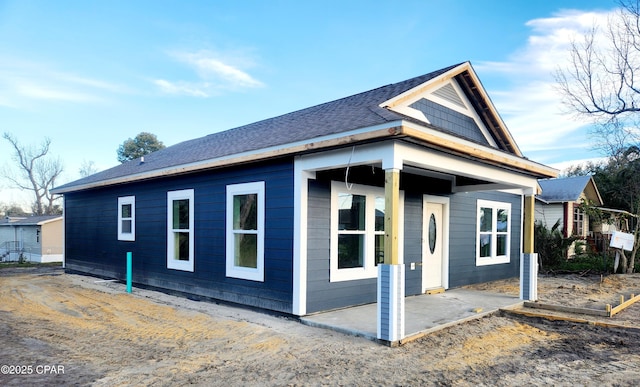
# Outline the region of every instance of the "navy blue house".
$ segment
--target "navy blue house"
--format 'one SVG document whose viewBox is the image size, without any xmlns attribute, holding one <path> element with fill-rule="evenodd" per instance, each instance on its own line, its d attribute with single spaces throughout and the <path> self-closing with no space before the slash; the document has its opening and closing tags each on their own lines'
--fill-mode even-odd
<svg viewBox="0 0 640 387">
<path fill-rule="evenodd" d="M 411 79 L 255 123 L 178 144 L 57 188 L 54 192 L 64 195 L 65 243 L 65 266 L 68 270 L 124 280 L 126 252 L 133 252 L 133 283 L 302 316 L 316 312 L 376 302 L 378 266 L 392 259 L 402 265 L 405 295 L 416 295 L 435 288 L 444 289 L 493 280 L 535 274 L 520 263 L 529 242 L 527 227 L 533 223 L 527 204 L 538 191 L 537 179 L 555 177 L 557 171 L 524 157 L 482 86 L 470 63 L 465 62 Z"/>
</svg>

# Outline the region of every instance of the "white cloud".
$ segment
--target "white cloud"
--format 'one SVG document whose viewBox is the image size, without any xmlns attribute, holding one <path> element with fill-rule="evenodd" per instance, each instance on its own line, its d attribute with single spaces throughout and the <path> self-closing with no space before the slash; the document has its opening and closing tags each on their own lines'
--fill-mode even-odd
<svg viewBox="0 0 640 387">
<path fill-rule="evenodd" d="M 210 95 L 206 92 L 207 86 L 206 84 L 193 84 L 185 82 L 172 82 L 165 80 L 159 79 L 152 82 L 159 87 L 161 91 L 168 94 L 172 94 L 185 95 L 199 97 L 207 97 Z"/>
<path fill-rule="evenodd" d="M 253 63 L 242 57 L 229 55 L 224 56 L 210 51 L 203 50 L 195 52 L 173 52 L 169 54 L 174 59 L 186 65 L 195 72 L 197 79 L 193 81 L 172 81 L 161 79 L 157 79 L 153 81 L 163 92 L 171 94 L 178 94 L 201 97 L 207 97 L 219 94 L 226 90 L 235 90 L 264 87 L 264 83 L 258 80 L 242 69 L 242 67 L 251 67 Z"/>
<path fill-rule="evenodd" d="M 99 97 L 87 93 L 73 90 L 67 87 L 62 87 L 59 85 L 50 85 L 46 86 L 33 84 L 28 82 L 21 82 L 15 85 L 15 91 L 20 95 L 32 99 L 52 100 L 74 102 L 94 102 L 99 100 Z"/>
<path fill-rule="evenodd" d="M 72 73 L 59 71 L 45 64 L 37 63 L 5 57 L 0 59 L 0 105 L 13 108 L 23 108 L 27 106 L 31 106 L 33 101 L 43 100 L 50 101 L 85 103 L 95 103 L 105 100 L 106 94 L 113 93 L 123 93 L 128 92 L 127 88 L 120 85 L 99 80 L 80 76 Z"/>
<path fill-rule="evenodd" d="M 545 150 L 549 151 L 581 147 L 586 148 L 589 141 L 585 134 L 588 123 L 577 121 L 574 115 L 563 108 L 561 96 L 555 88 L 556 84 L 554 75 L 555 71 L 569 60 L 569 47 L 572 40 L 580 37 L 596 23 L 603 25 L 609 14 L 605 12 L 584 12 L 573 10 L 563 10 L 550 17 L 531 20 L 526 25 L 532 29 L 532 33 L 524 47 L 511 55 L 507 62 L 481 62 L 473 64 L 482 77 L 486 74 L 496 75 L 509 83 L 498 90 L 488 90 L 494 103 L 524 153 Z"/>
</svg>

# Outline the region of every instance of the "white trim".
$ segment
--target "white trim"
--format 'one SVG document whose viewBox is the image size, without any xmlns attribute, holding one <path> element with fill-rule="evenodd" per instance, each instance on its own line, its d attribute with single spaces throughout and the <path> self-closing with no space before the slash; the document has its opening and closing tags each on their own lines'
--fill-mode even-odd
<svg viewBox="0 0 640 387">
<path fill-rule="evenodd" d="M 171 191 L 167 192 L 167 268 L 171 269 L 194 272 L 194 251 L 195 247 L 194 240 L 195 229 L 194 210 L 195 205 L 193 189 L 185 189 L 187 190 Z M 181 231 L 182 232 L 188 231 L 189 235 L 189 261 L 176 260 L 174 255 L 175 245 L 173 222 L 173 200 L 183 200 L 185 199 L 189 200 L 189 228 Z"/>
<path fill-rule="evenodd" d="M 558 173 L 557 169 L 538 163 L 532 161 L 519 156 L 486 146 L 458 137 L 412 122 L 402 122 L 403 127 L 419 131 L 425 134 L 438 137 L 443 143 L 478 149 L 490 156 L 503 159 L 510 164 L 516 165 L 520 164 L 538 168 L 543 168 L 550 173 Z M 492 167 L 484 164 L 480 161 L 469 160 L 460 158 L 461 161 L 464 160 L 470 165 L 477 165 L 480 167 L 489 167 L 512 175 L 515 173 L 505 168 Z M 404 144 L 400 145 L 413 148 L 427 152 L 436 153 L 442 156 L 450 159 L 456 157 L 448 153 L 437 152 L 414 145 Z M 402 152 L 402 156 L 405 160 L 409 157 Z M 523 187 L 532 187 L 531 182 Z M 533 181 L 537 182 L 536 178 L 532 177 Z M 527 172 L 514 172 L 522 174 Z M 461 167 L 460 171 L 466 170 Z M 437 166 L 438 163 L 431 163 Z"/>
<path fill-rule="evenodd" d="M 61 220 L 63 217 L 64 216 L 59 216 L 54 218 L 42 221 L 37 223 L 36 225 L 43 225 L 57 221 Z"/>
<path fill-rule="evenodd" d="M 452 78 L 451 83 L 458 96 L 462 101 L 466 108 L 465 109 L 442 98 L 432 93 L 431 93 L 427 99 L 431 99 L 432 101 L 440 104 L 452 110 L 456 111 L 473 119 L 485 138 L 491 146 L 498 147 L 498 145 L 493 138 L 488 129 L 484 124 L 481 118 L 457 82 Z M 434 92 L 438 89 L 433 90 Z"/>
<path fill-rule="evenodd" d="M 410 98 L 404 99 L 401 104 L 395 105 L 390 105 L 388 108 L 399 113 L 404 114 L 417 119 L 431 125 L 431 122 L 423 112 L 410 106 L 422 99 L 425 99 L 454 111 L 472 119 L 478 127 L 486 141 L 494 148 L 498 146 L 480 117 L 461 88 L 458 83 L 453 77 L 448 80 L 449 81 L 436 83 L 428 86 L 424 84 L 418 87 L 421 91 L 410 95 Z M 435 92 L 449 83 L 465 106 L 461 106 L 453 103 L 435 94 Z"/>
<path fill-rule="evenodd" d="M 226 276 L 228 277 L 264 282 L 264 246 L 265 224 L 265 181 L 227 185 L 226 190 Z M 257 235 L 257 257 L 256 268 L 243 267 L 235 265 L 235 235 L 240 231 L 234 230 L 233 223 L 234 208 L 233 199 L 235 195 L 245 195 L 248 194 L 257 194 L 257 230 L 250 230 L 249 233 Z"/>
<path fill-rule="evenodd" d="M 511 229 L 513 213 L 511 203 L 493 201 L 478 199 L 476 207 L 476 249 L 476 266 L 481 266 L 506 263 L 510 263 L 510 254 L 512 230 Z M 480 257 L 480 232 L 481 219 L 480 214 L 480 208 L 488 208 L 492 209 L 492 228 L 490 233 L 491 241 L 491 255 L 488 257 Z M 507 232 L 500 232 L 501 236 L 506 233 L 506 255 L 496 255 L 497 243 L 497 237 L 499 233 L 497 230 L 497 210 L 504 209 L 508 210 L 507 227 Z M 482 232 L 486 234 L 487 232 Z"/>
<path fill-rule="evenodd" d="M 412 99 L 413 94 L 423 95 L 422 91 L 426 89 L 427 90 L 437 89 L 447 83 L 449 83 L 449 80 L 466 70 L 471 70 L 470 62 L 465 62 L 436 77 L 430 79 L 419 85 L 418 85 L 379 104 L 380 107 L 387 107 L 392 108 L 399 104 L 401 101 Z"/>
<path fill-rule="evenodd" d="M 376 232 L 375 231 L 375 198 L 380 197 L 385 198 L 385 193 L 384 188 L 378 187 L 354 184 L 347 188 L 345 182 L 332 181 L 331 186 L 331 212 L 330 235 L 330 282 L 335 282 L 355 280 L 369 278 L 376 278 L 377 274 L 377 267 L 375 263 L 374 249 Z M 365 239 L 363 257 L 363 267 L 338 269 L 338 264 L 338 193 L 349 193 L 366 196 L 365 223 L 366 221 L 365 230 L 361 232 Z M 399 263 L 403 263 L 404 227 L 404 192 L 400 191 L 399 216 L 399 244 L 398 248 L 399 258 Z"/>
<path fill-rule="evenodd" d="M 62 260 L 62 268 L 66 268 L 66 197 L 63 196 L 62 205 Z"/>
<path fill-rule="evenodd" d="M 135 196 L 117 197 L 118 206 L 117 209 L 118 210 L 117 219 L 117 230 L 118 240 L 123 241 L 135 241 L 135 227 L 136 223 L 135 208 Z M 124 233 L 122 230 L 122 224 L 123 220 L 122 213 L 122 205 L 131 205 L 131 214 L 130 218 L 131 222 L 131 233 Z"/>
<path fill-rule="evenodd" d="M 308 182 L 315 177 L 313 173 L 300 170 L 300 163 L 296 162 L 294 166 L 294 224 L 293 269 L 293 290 L 292 313 L 298 316 L 302 316 L 306 314 L 307 291 L 307 246 L 308 224 Z"/>
<path fill-rule="evenodd" d="M 450 232 L 450 198 L 448 197 L 431 195 L 424 194 L 423 197 L 423 213 L 422 217 L 423 225 L 423 232 L 422 241 L 423 239 L 422 255 L 427 247 L 426 241 L 428 241 L 427 228 L 427 220 L 425 219 L 426 213 L 426 203 L 433 203 L 442 204 L 442 227 L 443 225 L 442 235 L 442 288 L 449 289 L 449 254 Z"/>
</svg>

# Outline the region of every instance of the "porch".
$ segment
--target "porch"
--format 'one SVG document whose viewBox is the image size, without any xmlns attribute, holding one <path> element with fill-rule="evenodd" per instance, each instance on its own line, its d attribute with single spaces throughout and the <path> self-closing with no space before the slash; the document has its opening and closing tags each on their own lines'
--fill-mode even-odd
<svg viewBox="0 0 640 387">
<path fill-rule="evenodd" d="M 515 308 L 522 305 L 523 301 L 516 295 L 503 294 L 459 288 L 437 294 L 409 296 L 405 298 L 405 336 L 400 342 L 410 341 L 423 335 L 485 316 L 501 309 Z M 375 341 L 377 337 L 377 303 L 352 307 L 301 317 L 300 321 L 305 325 L 334 330 L 342 333 L 364 337 Z"/>
</svg>

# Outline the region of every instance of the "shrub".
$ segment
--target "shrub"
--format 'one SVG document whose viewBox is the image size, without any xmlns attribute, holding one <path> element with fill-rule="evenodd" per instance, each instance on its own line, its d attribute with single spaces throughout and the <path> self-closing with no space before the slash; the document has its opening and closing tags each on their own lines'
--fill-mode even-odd
<svg viewBox="0 0 640 387">
<path fill-rule="evenodd" d="M 538 254 L 540 268 L 557 267 L 566 261 L 568 250 L 575 241 L 579 239 L 573 236 L 569 237 L 565 237 L 560 229 L 560 220 L 558 220 L 549 230 L 541 221 L 536 221 L 534 227 L 534 238 L 535 250 Z M 582 250 L 580 246 L 577 246 L 578 251 Z"/>
</svg>

